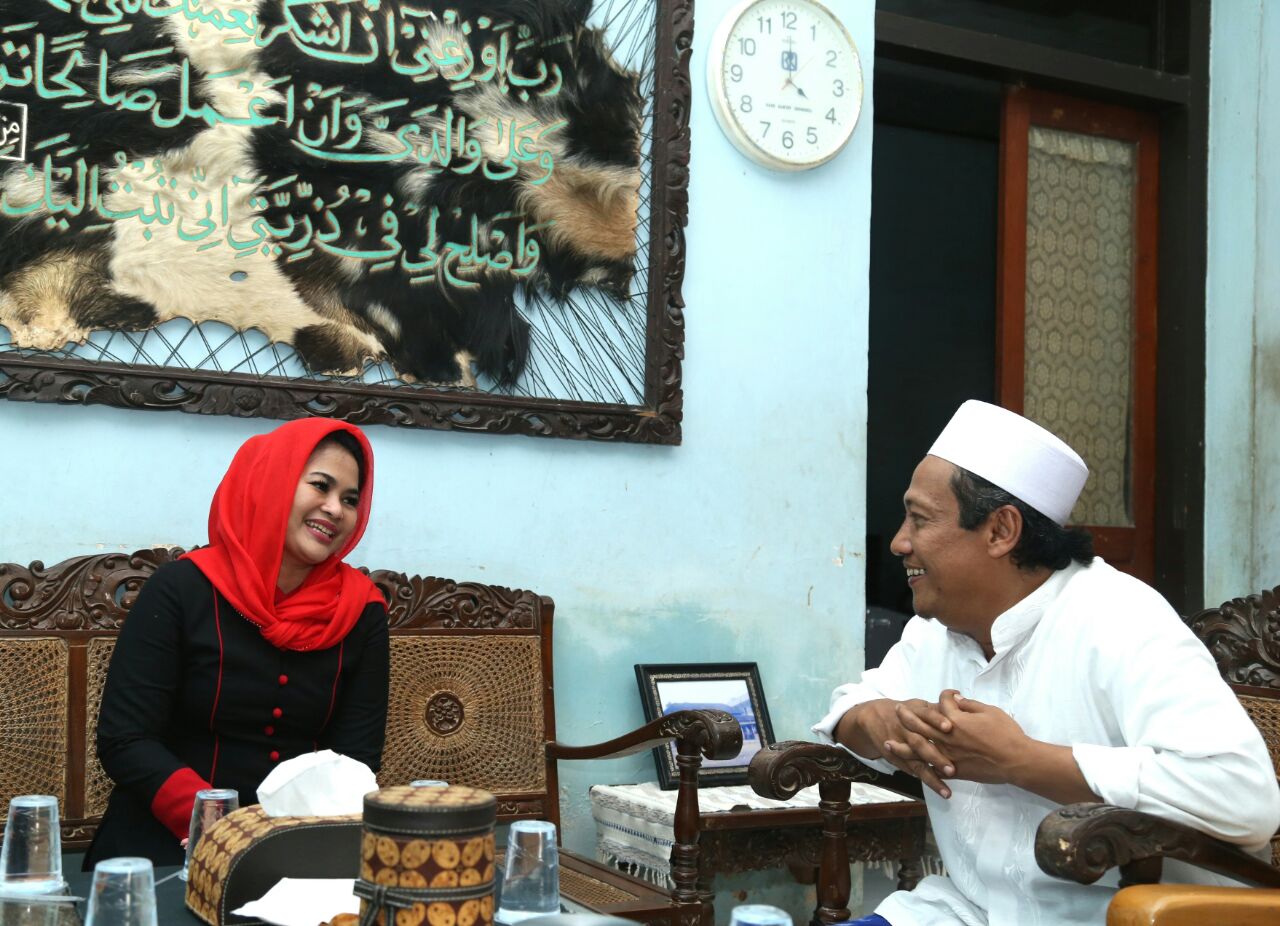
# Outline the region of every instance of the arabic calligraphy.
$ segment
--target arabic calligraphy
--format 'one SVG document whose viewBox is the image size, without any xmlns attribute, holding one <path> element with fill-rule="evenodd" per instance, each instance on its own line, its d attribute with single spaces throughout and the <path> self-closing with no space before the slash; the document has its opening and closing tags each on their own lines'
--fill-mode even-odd
<svg viewBox="0 0 1280 926">
<path fill-rule="evenodd" d="M 26 150 L 27 107 L 23 104 L 0 102 L 0 160 L 25 160 Z"/>
<path fill-rule="evenodd" d="M 49 228 L 69 229 L 68 219 L 90 216 L 110 222 L 136 221 L 144 227 L 143 237 L 150 241 L 153 227 L 171 227 L 178 238 L 206 249 L 223 245 L 238 253 L 255 251 L 289 260 L 302 259 L 317 251 L 369 263 L 371 272 L 384 272 L 398 266 L 412 284 L 443 282 L 462 288 L 475 287 L 487 271 L 526 277 L 537 268 L 542 251 L 536 235 L 552 223 L 532 224 L 510 212 L 484 218 L 472 213 L 466 221 L 470 236 L 460 241 L 443 241 L 439 228 L 442 216 L 439 207 L 432 207 L 424 217 L 415 205 L 398 205 L 388 196 L 381 201 L 376 230 L 366 226 L 364 206 L 372 200 L 370 190 L 342 185 L 331 201 L 314 195 L 310 184 L 292 177 L 267 185 L 261 179 L 236 177 L 212 190 L 199 170 L 186 178 L 170 177 L 160 159 L 130 161 L 121 154 L 106 172 L 80 158 L 69 166 L 59 166 L 46 154 L 39 168 L 28 164 L 23 189 L 39 188 L 39 195 L 15 203 L 8 189 L 0 190 L 0 215 L 9 218 L 42 217 Z M 282 209 L 295 204 L 301 208 L 275 225 L 259 214 L 245 221 L 232 204 L 245 198 L 239 187 L 254 191 L 248 199 L 249 207 L 259 213 L 272 204 Z M 411 223 L 425 224 L 426 244 L 410 248 L 401 241 L 401 228 Z"/>
<path fill-rule="evenodd" d="M 130 17 L 183 18 L 192 37 L 205 27 L 228 33 L 224 41 L 251 41 L 260 49 L 278 41 L 290 41 L 306 54 L 325 61 L 348 64 L 371 64 L 382 57 L 395 73 L 420 81 L 443 79 L 456 91 L 480 84 L 492 84 L 505 93 L 515 90 L 523 100 L 557 95 L 565 78 L 559 66 L 541 59 L 527 60 L 530 48 L 569 40 L 567 35 L 546 41 L 533 37 L 529 27 L 482 16 L 468 21 L 449 8 L 441 14 L 427 8 L 382 3 L 378 0 L 282 0 L 280 23 L 265 22 L 250 8 L 225 8 L 204 0 L 44 0 L 50 6 L 74 16 L 85 25 L 103 30 L 128 28 Z M 75 60 L 76 50 L 70 48 L 67 69 L 55 72 L 50 90 L 67 89 L 67 72 L 83 62 Z M 23 65 L 27 81 L 45 71 L 41 64 Z"/>
<path fill-rule="evenodd" d="M 568 121 L 557 115 L 536 119 L 538 100 L 557 96 L 566 79 L 557 62 L 544 60 L 543 51 L 568 38 L 535 38 L 529 26 L 482 16 L 463 18 L 456 10 L 374 0 L 296 0 L 238 5 L 228 0 L 42 0 L 63 16 L 55 33 L 44 20 L 0 25 L 0 91 L 79 114 L 110 112 L 143 115 L 159 131 L 271 130 L 319 170 L 360 171 L 380 164 L 419 172 L 418 184 L 444 174 L 539 187 L 552 178 Z M 296 178 L 238 177 L 211 185 L 201 170 L 169 171 L 163 158 L 133 159 L 120 150 L 105 164 L 83 156 L 82 138 L 33 125 L 36 144 L 29 145 L 26 105 L 0 103 L 0 159 L 27 162 L 24 181 L 0 191 L 0 218 L 39 221 L 63 232 L 130 222 L 148 241 L 156 234 L 172 235 L 200 250 L 220 248 L 296 261 L 319 252 L 362 262 L 374 273 L 397 268 L 412 283 L 439 281 L 460 287 L 476 287 L 485 274 L 529 275 L 542 256 L 539 235 L 550 226 L 507 211 L 496 215 L 450 215 L 390 198 L 370 212 L 376 192 L 353 182 L 328 199 L 298 192 L 309 184 Z M 279 42 L 328 68 L 377 66 L 402 81 L 403 95 L 381 100 L 337 80 L 296 73 L 275 78 L 241 65 L 214 73 L 197 70 L 174 38 L 181 35 L 261 52 Z M 485 114 L 444 102 L 416 102 L 412 88 L 437 81 L 456 103 L 468 92 L 516 98 L 527 107 L 490 106 Z M 126 44 L 104 40 L 150 23 L 146 37 Z"/>
</svg>

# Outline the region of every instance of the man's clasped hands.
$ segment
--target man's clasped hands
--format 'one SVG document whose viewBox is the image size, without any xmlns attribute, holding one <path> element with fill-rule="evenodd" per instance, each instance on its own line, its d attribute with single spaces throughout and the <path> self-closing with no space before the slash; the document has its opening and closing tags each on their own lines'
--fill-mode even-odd
<svg viewBox="0 0 1280 926">
<path fill-rule="evenodd" d="M 858 722 L 867 743 L 881 753 L 867 758 L 882 758 L 915 777 L 945 799 L 952 795 L 944 779 L 960 779 L 985 783 L 1004 784 L 1017 782 L 1019 764 L 1027 758 L 1032 741 L 1013 718 L 1002 709 L 963 696 L 953 689 L 942 691 L 936 703 L 918 699 L 903 701 L 881 700 L 867 702 L 860 706 Z"/>
</svg>

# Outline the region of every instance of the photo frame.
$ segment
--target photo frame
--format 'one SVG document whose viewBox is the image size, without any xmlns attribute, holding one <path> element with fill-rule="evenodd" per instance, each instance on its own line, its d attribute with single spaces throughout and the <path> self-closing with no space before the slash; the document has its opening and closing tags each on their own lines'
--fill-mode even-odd
<svg viewBox="0 0 1280 926">
<path fill-rule="evenodd" d="M 554 224 L 563 232 L 578 206 L 548 216 L 513 212 L 493 188 L 459 202 L 489 212 L 457 218 L 457 234 L 428 249 L 415 235 L 435 242 L 434 212 L 446 223 L 454 203 L 404 202 L 424 184 L 398 181 L 364 191 L 342 173 L 344 158 L 364 157 L 354 177 L 406 139 L 418 139 L 415 157 L 449 133 L 429 125 L 470 108 L 468 126 L 486 126 L 484 157 L 439 172 L 455 186 L 492 173 L 499 194 L 506 169 L 527 170 L 542 133 L 556 127 L 555 93 L 586 93 L 569 68 L 532 84 L 537 57 L 582 62 L 582 29 L 530 35 L 496 13 L 520 4 L 482 0 L 279 0 L 289 23 L 250 22 L 240 9 L 196 10 L 182 29 L 259 30 L 235 47 L 263 47 L 263 64 L 206 75 L 247 96 L 247 111 L 233 114 L 196 101 L 225 98 L 199 87 L 175 98 L 168 85 L 200 67 L 183 47 L 165 47 L 163 19 L 187 16 L 191 6 L 170 0 L 145 5 L 73 4 L 66 22 L 3 22 L 16 54 L 71 34 L 45 65 L 59 80 L 56 90 L 0 92 L 0 171 L 28 170 L 9 177 L 0 233 L 0 380 L 0 399 L 282 419 L 321 415 L 354 423 L 671 445 L 681 443 L 685 230 L 688 217 L 693 0 L 595 0 L 583 29 L 602 35 L 595 71 L 603 80 L 614 66 L 638 88 L 637 135 L 621 149 L 597 138 L 596 174 L 585 171 L 578 148 L 557 149 L 556 164 L 566 171 L 551 204 L 578 192 L 609 202 L 612 171 L 621 162 L 640 179 L 619 187 L 635 199 L 631 222 L 608 238 L 592 217 L 556 264 Z M 289 96 L 297 125 L 252 150 L 301 151 L 316 158 L 315 183 L 277 164 L 274 173 L 229 172 L 218 200 L 210 163 L 161 174 L 170 127 L 194 147 L 203 131 L 281 119 L 266 90 Z M 486 281 L 520 254 L 537 229 L 548 279 L 501 295 L 498 317 L 463 314 L 445 340 L 438 317 L 419 319 L 419 295 L 440 286 L 448 257 L 458 257 Z M 411 78 L 455 96 L 394 99 L 393 87 L 346 86 L 385 36 L 412 34 L 424 9 L 444 24 L 414 48 L 380 49 L 402 79 L 415 59 L 439 71 Z M 167 235 L 210 255 L 236 253 L 212 278 L 219 293 L 206 299 L 194 273 L 151 246 Z M 98 61 L 98 44 L 122 51 L 120 81 L 79 82 L 72 58 Z M 303 271 L 315 257 L 298 248 L 301 213 L 315 220 L 316 240 L 350 230 L 351 241 L 328 239 L 329 264 Z M 388 273 L 417 274 L 429 252 L 444 270 L 397 300 L 382 299 Z M 167 201 L 146 199 L 162 181 L 206 211 L 184 228 Z M 316 24 L 370 21 L 342 34 L 342 54 L 298 39 L 325 32 Z M 432 360 L 415 368 L 399 341 L 427 329 Z M 384 275 L 363 290 L 341 276 L 356 263 Z M 240 225 L 225 220 L 227 190 L 250 204 Z M 48 317 L 20 300 L 58 285 Z M 408 260 L 383 260 L 380 249 L 396 230 Z M 111 116 L 114 137 L 78 136 L 79 126 L 101 125 Z M 115 203 L 130 175 L 143 205 Z M 607 239 L 593 265 L 574 247 Z M 138 280 L 155 274 L 171 305 Z M 536 127 L 519 117 L 524 104 L 546 118 Z M 244 305 L 281 306 L 265 322 Z M 559 131 L 578 145 L 589 130 L 572 125 Z M 509 200 L 523 205 L 540 189 L 530 183 Z M 483 62 L 499 76 L 477 93 Z M 328 142 L 313 133 L 331 109 Z M 473 109 L 497 99 L 487 123 Z M 242 301 L 250 288 L 269 278 L 273 285 Z M 592 113 L 574 96 L 563 109 Z M 404 11 L 394 30 L 380 18 Z M 597 83 L 594 99 L 618 99 Z M 484 348 L 462 344 L 486 331 Z M 86 185 L 103 207 L 83 203 Z M 397 132 L 399 114 L 414 133 Z M 138 248 L 122 257 L 122 241 Z M 319 187 L 332 174 L 334 190 Z"/>
<path fill-rule="evenodd" d="M 635 664 L 635 670 L 646 720 L 653 721 L 670 712 L 683 709 L 714 708 L 728 712 L 739 721 L 743 732 L 743 748 L 737 757 L 725 760 L 703 760 L 699 773 L 699 786 L 746 784 L 749 761 L 760 749 L 775 742 L 757 663 L 752 662 L 737 663 Z M 674 743 L 653 750 L 661 789 L 675 789 L 680 782 Z"/>
</svg>

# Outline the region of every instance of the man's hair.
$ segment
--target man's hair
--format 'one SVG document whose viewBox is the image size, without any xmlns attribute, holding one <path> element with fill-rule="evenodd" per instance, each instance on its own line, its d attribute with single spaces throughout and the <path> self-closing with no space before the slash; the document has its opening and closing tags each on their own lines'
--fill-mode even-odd
<svg viewBox="0 0 1280 926">
<path fill-rule="evenodd" d="M 316 449 L 329 445 L 337 446 L 348 452 L 355 460 L 358 470 L 358 486 L 363 489 L 365 478 L 365 459 L 363 449 L 360 444 L 350 432 L 345 430 L 334 430 L 318 442 Z"/>
<path fill-rule="evenodd" d="M 1010 555 L 1015 566 L 1027 570 L 1045 567 L 1056 571 L 1067 567 L 1073 561 L 1087 565 L 1094 556 L 1092 536 L 1081 528 L 1061 526 L 1020 499 L 976 474 L 957 466 L 951 480 L 951 487 L 959 504 L 959 525 L 966 530 L 975 530 L 996 510 L 1006 505 L 1013 506 L 1021 515 L 1023 523 L 1021 535 Z"/>
</svg>

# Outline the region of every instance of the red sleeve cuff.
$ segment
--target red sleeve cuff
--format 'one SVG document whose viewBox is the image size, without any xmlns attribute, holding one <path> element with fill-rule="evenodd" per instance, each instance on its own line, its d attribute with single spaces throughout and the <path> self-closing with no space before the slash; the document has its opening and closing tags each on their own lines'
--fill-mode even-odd
<svg viewBox="0 0 1280 926">
<path fill-rule="evenodd" d="M 195 796 L 199 790 L 211 788 L 210 784 L 205 781 L 189 767 L 184 767 L 173 773 L 158 790 L 151 803 L 151 810 L 154 816 L 180 840 L 188 836 Z"/>
</svg>

